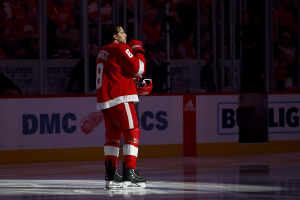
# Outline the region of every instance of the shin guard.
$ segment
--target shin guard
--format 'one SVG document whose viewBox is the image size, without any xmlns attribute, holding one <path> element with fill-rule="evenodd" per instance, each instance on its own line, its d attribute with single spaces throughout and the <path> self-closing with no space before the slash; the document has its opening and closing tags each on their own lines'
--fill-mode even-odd
<svg viewBox="0 0 300 200">
<path fill-rule="evenodd" d="M 105 156 L 106 161 L 110 161 L 111 163 L 111 167 L 117 167 L 118 158 L 119 154 L 120 141 L 122 136 L 122 132 L 119 130 L 115 130 L 113 131 L 107 130 L 106 135 L 106 142 L 104 146 L 104 150 Z"/>
<path fill-rule="evenodd" d="M 132 129 L 124 131 L 124 133 L 125 143 L 123 147 L 124 159 L 127 168 L 131 168 L 135 169 L 136 167 L 136 162 L 138 154 L 138 144 L 140 136 L 140 132 L 138 128 L 133 128 L 135 129 Z"/>
</svg>

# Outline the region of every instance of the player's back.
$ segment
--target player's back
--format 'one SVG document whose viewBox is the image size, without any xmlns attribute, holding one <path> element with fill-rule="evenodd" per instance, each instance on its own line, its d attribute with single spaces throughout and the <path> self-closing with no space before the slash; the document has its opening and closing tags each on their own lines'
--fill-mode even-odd
<svg viewBox="0 0 300 200">
<path fill-rule="evenodd" d="M 125 102 L 134 101 L 134 102 L 138 101 L 136 90 L 134 82 L 134 75 L 139 72 L 139 65 L 136 58 L 131 54 L 131 49 L 128 45 L 121 43 L 111 43 L 102 48 L 99 52 L 97 59 L 97 101 L 98 109 L 103 109 L 117 105 L 119 101 Z"/>
</svg>

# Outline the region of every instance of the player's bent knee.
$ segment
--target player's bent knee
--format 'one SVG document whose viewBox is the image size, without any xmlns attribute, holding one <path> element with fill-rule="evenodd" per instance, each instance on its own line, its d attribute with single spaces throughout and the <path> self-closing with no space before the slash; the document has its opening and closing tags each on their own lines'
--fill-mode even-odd
<svg viewBox="0 0 300 200">
<path fill-rule="evenodd" d="M 105 135 L 106 139 L 106 144 L 104 145 L 110 145 L 114 146 L 119 147 L 122 135 L 122 132 L 119 130 L 107 130 Z"/>
<path fill-rule="evenodd" d="M 140 134 L 140 130 L 137 128 L 133 128 L 135 129 L 129 129 L 124 131 L 125 144 L 138 144 L 139 142 Z"/>
</svg>

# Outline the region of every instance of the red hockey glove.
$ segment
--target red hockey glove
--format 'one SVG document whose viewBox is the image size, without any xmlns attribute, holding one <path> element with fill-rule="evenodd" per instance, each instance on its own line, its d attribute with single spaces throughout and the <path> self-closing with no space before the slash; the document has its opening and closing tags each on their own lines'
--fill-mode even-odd
<svg viewBox="0 0 300 200">
<path fill-rule="evenodd" d="M 133 54 L 135 55 L 136 53 L 140 53 L 144 54 L 145 52 L 145 51 L 142 47 L 142 42 L 137 40 L 132 40 L 128 42 L 128 44 L 132 49 Z"/>
</svg>

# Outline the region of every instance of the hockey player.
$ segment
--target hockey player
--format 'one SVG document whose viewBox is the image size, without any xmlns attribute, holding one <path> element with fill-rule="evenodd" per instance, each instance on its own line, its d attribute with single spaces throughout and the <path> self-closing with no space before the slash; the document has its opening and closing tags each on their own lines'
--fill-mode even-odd
<svg viewBox="0 0 300 200">
<path fill-rule="evenodd" d="M 104 146 L 106 175 L 105 177 L 106 183 L 106 188 L 122 188 L 131 187 L 146 188 L 146 180 L 136 175 L 134 171 L 136 167 L 136 163 L 138 152 L 138 146 L 140 135 L 134 103 L 139 101 L 134 80 L 134 76 L 140 76 L 145 73 L 145 64 L 144 51 L 141 41 L 133 40 L 126 44 L 126 35 L 120 24 L 112 24 L 107 27 L 105 34 L 106 39 L 109 44 L 105 46 L 99 51 L 97 59 L 97 77 L 96 81 L 97 97 L 97 110 L 102 110 L 104 118 L 106 130 L 106 142 Z M 117 164 L 119 153 L 120 140 L 124 134 L 125 143 L 123 147 L 124 158 L 123 167 L 123 178 L 117 172 Z"/>
</svg>

